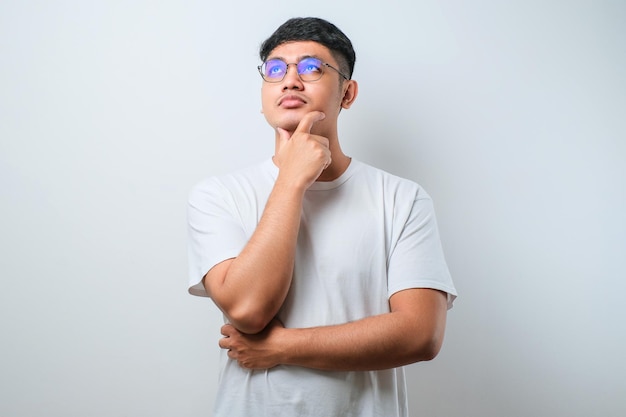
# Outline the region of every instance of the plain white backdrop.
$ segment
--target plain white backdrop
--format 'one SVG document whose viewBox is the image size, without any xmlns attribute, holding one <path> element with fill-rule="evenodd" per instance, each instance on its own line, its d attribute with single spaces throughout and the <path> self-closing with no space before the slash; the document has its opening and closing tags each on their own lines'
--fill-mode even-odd
<svg viewBox="0 0 626 417">
<path fill-rule="evenodd" d="M 186 202 L 189 190 L 198 180 L 266 159 L 273 151 L 273 135 L 260 113 L 260 78 L 256 70 L 258 45 L 282 22 L 291 16 L 319 16 L 334 22 L 351 37 L 358 55 L 354 78 L 360 82 L 360 97 L 340 118 L 340 136 L 347 154 L 421 183 L 434 198 L 445 251 L 460 296 L 450 316 L 444 348 L 436 360 L 408 368 L 413 416 L 624 416 L 626 412 L 626 332 L 623 296 L 626 288 L 626 4 L 619 1 L 331 1 L 300 2 L 120 1 L 4 1 L 0 4 L 0 383 L 0 415 L 7 417 L 209 416 L 215 394 L 220 316 L 210 301 L 187 295 Z"/>
</svg>

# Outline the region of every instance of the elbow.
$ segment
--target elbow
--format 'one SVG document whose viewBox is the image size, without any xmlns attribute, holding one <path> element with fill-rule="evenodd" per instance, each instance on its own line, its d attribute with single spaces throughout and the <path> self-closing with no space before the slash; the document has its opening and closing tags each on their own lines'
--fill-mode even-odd
<svg viewBox="0 0 626 417">
<path fill-rule="evenodd" d="M 236 308 L 229 312 L 225 312 L 230 324 L 242 333 L 249 334 L 257 334 L 264 330 L 266 327 L 274 317 L 274 315 L 267 312 L 252 308 Z"/>
<path fill-rule="evenodd" d="M 222 312 L 226 317 L 229 323 L 239 331 L 246 334 L 255 334 L 261 332 L 275 316 L 280 306 L 276 306 L 275 303 L 263 304 L 258 297 L 251 296 L 243 297 L 233 297 L 232 294 L 224 290 L 224 286 L 222 281 L 210 281 L 205 278 L 204 285 L 207 293 L 212 299 L 215 304 Z"/>
<path fill-rule="evenodd" d="M 413 362 L 420 362 L 431 361 L 437 357 L 441 349 L 443 342 L 443 338 L 434 336 L 419 341 L 416 345 L 413 350 Z"/>
<path fill-rule="evenodd" d="M 441 344 L 438 340 L 433 340 L 425 345 L 422 351 L 422 361 L 431 361 L 437 357 L 441 349 Z"/>
</svg>

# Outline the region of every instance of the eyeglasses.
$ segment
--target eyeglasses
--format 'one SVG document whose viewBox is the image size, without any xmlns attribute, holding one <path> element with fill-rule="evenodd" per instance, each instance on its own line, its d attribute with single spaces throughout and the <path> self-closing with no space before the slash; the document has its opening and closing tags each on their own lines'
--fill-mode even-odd
<svg viewBox="0 0 626 417">
<path fill-rule="evenodd" d="M 263 79 L 267 82 L 273 83 L 282 81 L 288 72 L 288 68 L 291 64 L 296 66 L 298 77 L 304 82 L 311 82 L 319 80 L 322 76 L 324 67 L 331 68 L 348 81 L 349 78 L 336 68 L 324 62 L 317 58 L 311 57 L 305 57 L 297 63 L 287 63 L 281 59 L 271 59 L 265 62 L 261 65 L 257 67 Z"/>
</svg>

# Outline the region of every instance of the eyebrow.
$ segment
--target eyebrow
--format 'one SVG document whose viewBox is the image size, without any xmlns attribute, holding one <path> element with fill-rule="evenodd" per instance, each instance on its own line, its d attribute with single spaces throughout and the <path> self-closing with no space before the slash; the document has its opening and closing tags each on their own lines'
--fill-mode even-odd
<svg viewBox="0 0 626 417">
<path fill-rule="evenodd" d="M 314 58 L 324 62 L 324 60 L 318 56 L 311 54 L 305 54 L 307 55 L 302 55 L 297 58 L 296 63 L 302 61 L 303 59 L 310 58 Z M 283 62 L 287 62 L 287 61 L 284 57 L 276 56 L 270 56 L 265 60 L 268 61 L 275 59 L 282 60 Z"/>
</svg>

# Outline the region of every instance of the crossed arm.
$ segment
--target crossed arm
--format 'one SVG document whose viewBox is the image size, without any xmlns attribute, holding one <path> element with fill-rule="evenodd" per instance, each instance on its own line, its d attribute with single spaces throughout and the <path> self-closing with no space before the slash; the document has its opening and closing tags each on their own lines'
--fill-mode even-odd
<svg viewBox="0 0 626 417">
<path fill-rule="evenodd" d="M 287 329 L 277 320 L 273 320 L 263 332 L 253 335 L 243 334 L 229 324 L 222 326 L 223 337 L 219 343 L 220 347 L 228 350 L 228 355 L 243 367 L 253 369 L 266 369 L 278 365 L 293 365 L 324 370 L 347 371 L 360 371 L 386 369 L 432 359 L 438 354 L 443 340 L 446 320 L 447 302 L 445 293 L 430 289 L 408 289 L 395 294 L 390 298 L 391 312 L 340 325 L 299 329 Z"/>
</svg>

